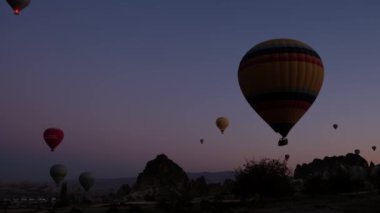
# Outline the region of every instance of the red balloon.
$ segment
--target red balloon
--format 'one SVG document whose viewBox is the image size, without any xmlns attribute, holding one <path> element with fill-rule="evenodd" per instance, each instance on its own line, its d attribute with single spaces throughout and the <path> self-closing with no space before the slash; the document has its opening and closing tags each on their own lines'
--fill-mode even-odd
<svg viewBox="0 0 380 213">
<path fill-rule="evenodd" d="M 64 133 L 61 129 L 55 128 L 49 128 L 45 130 L 43 134 L 44 139 L 47 144 L 51 149 L 51 151 L 55 151 L 54 150 L 62 141 L 64 137 Z"/>
<path fill-rule="evenodd" d="M 29 5 L 31 0 L 7 0 L 8 4 L 12 7 L 13 10 L 15 15 L 19 15 L 21 10 L 28 6 Z"/>
</svg>

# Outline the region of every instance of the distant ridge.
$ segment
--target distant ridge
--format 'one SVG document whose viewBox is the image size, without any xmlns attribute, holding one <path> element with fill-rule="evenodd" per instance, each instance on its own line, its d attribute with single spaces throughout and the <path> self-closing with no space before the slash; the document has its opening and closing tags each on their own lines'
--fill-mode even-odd
<svg viewBox="0 0 380 213">
<path fill-rule="evenodd" d="M 196 179 L 202 176 L 205 178 L 207 183 L 222 183 L 227 179 L 234 179 L 234 172 L 232 171 L 223 171 L 219 172 L 188 172 L 187 175 L 188 175 L 190 179 Z"/>
<path fill-rule="evenodd" d="M 95 183 L 90 192 L 103 193 L 108 193 L 115 192 L 119 189 L 121 185 L 126 184 L 132 186 L 136 183 L 137 177 L 128 177 L 124 178 L 103 178 L 95 179 Z M 222 171 L 220 172 L 187 172 L 189 179 L 196 179 L 202 176 L 205 177 L 207 183 L 223 183 L 227 179 L 234 179 L 234 171 Z M 57 190 L 54 183 L 51 181 L 27 181 L 28 185 L 49 185 L 50 191 L 55 191 Z M 83 191 L 77 179 L 68 179 L 66 181 L 70 190 L 75 191 Z M 4 183 L 0 190 L 0 196 L 2 191 L 6 191 L 10 190 L 9 185 L 17 183 L 25 183 L 25 181 L 17 181 L 15 182 Z"/>
<path fill-rule="evenodd" d="M 92 190 L 98 192 L 117 191 L 122 184 L 127 184 L 131 186 L 132 186 L 136 183 L 137 177 L 129 177 L 125 178 L 104 178 L 96 179 Z M 189 179 L 195 179 L 200 177 L 203 176 L 205 177 L 207 183 L 222 183 L 227 179 L 234 179 L 234 172 L 232 171 L 222 171 L 220 172 L 187 172 Z M 76 187 L 80 188 L 79 183 L 77 183 L 77 180 L 68 180 L 68 184 L 72 187 Z"/>
<path fill-rule="evenodd" d="M 116 190 L 123 184 L 128 184 L 132 186 L 136 183 L 137 177 L 131 177 L 127 178 L 105 178 L 97 179 L 94 185 L 94 191 L 99 191 Z M 196 179 L 202 176 L 206 177 L 205 178 L 207 183 L 222 183 L 227 179 L 234 179 L 234 172 L 232 171 L 222 171 L 220 172 L 187 172 L 189 179 Z M 70 182 L 75 182 L 73 181 L 69 181 L 70 184 Z"/>
<path fill-rule="evenodd" d="M 137 177 L 129 177 L 127 178 L 106 178 L 96 179 L 96 184 L 94 185 L 94 189 L 97 190 L 103 190 L 110 189 L 112 188 L 117 190 L 122 184 L 128 184 L 131 186 L 135 184 L 137 179 Z M 204 176 L 206 180 L 207 183 L 222 183 L 227 179 L 234 179 L 234 172 L 232 171 L 223 171 L 219 172 L 187 172 L 188 177 L 191 179 L 196 179 L 202 176 Z M 70 180 L 69 180 L 69 182 L 75 182 Z"/>
</svg>

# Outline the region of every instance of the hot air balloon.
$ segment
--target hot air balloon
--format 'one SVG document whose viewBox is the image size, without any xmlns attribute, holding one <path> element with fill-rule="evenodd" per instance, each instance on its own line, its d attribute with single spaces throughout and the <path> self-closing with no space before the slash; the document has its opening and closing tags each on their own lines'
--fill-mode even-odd
<svg viewBox="0 0 380 213">
<path fill-rule="evenodd" d="M 359 149 L 355 149 L 354 152 L 357 156 L 358 155 L 360 154 L 360 150 Z"/>
<path fill-rule="evenodd" d="M 376 146 L 372 146 L 372 150 L 375 151 L 376 150 Z"/>
<path fill-rule="evenodd" d="M 285 156 L 285 161 L 288 161 L 290 157 L 289 153 L 288 155 L 287 153 Z"/>
<path fill-rule="evenodd" d="M 79 177 L 79 181 L 82 186 L 86 192 L 90 190 L 94 183 L 94 178 L 92 174 L 93 173 L 88 172 L 85 172 L 81 173 Z"/>
<path fill-rule="evenodd" d="M 333 124 L 333 128 L 336 129 L 338 128 L 338 125 L 337 124 Z"/>
<path fill-rule="evenodd" d="M 203 144 L 204 143 L 204 139 L 200 139 L 200 143 Z"/>
<path fill-rule="evenodd" d="M 60 144 L 64 137 L 64 133 L 61 129 L 55 128 L 49 128 L 45 130 L 43 134 L 44 139 L 47 144 L 51 149 L 51 151 L 54 151 L 56 147 Z"/>
<path fill-rule="evenodd" d="M 50 175 L 55 182 L 57 186 L 62 182 L 67 174 L 67 170 L 65 166 L 61 164 L 54 164 L 50 169 Z"/>
<path fill-rule="evenodd" d="M 314 102 L 322 86 L 324 75 L 324 69 L 322 61 L 317 52 L 308 45 L 300 41 L 289 39 L 273 39 L 258 44 L 248 51 L 242 59 L 239 66 L 238 75 L 239 84 L 242 92 L 248 102 L 251 106 L 258 114 L 275 132 L 279 133 L 282 137 L 279 142 L 279 146 L 287 144 L 287 136 L 289 132 Z"/>
<path fill-rule="evenodd" d="M 31 0 L 7 0 L 8 4 L 11 6 L 13 10 L 15 15 L 19 15 L 21 10 L 22 10 L 29 5 Z"/>
<path fill-rule="evenodd" d="M 228 127 L 229 123 L 228 119 L 225 117 L 220 117 L 216 119 L 216 124 L 217 126 L 220 130 L 222 134 L 223 134 L 226 128 Z"/>
</svg>

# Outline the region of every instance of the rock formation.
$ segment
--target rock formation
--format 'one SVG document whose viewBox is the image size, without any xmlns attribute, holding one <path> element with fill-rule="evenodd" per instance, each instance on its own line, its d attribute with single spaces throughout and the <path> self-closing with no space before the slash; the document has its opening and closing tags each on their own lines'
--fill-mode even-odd
<svg viewBox="0 0 380 213">
<path fill-rule="evenodd" d="M 369 167 L 368 163 L 362 156 L 355 154 L 349 153 L 344 156 L 340 156 L 326 157 L 323 160 L 319 159 L 314 159 L 311 163 L 307 164 L 297 165 L 294 173 L 294 177 L 303 179 L 315 176 L 325 176 L 337 172 L 344 170 L 352 170 L 352 168 L 359 168 L 368 169 Z"/>
<path fill-rule="evenodd" d="M 164 154 L 159 154 L 155 159 L 148 162 L 147 163 L 143 172 L 139 174 L 136 183 L 133 188 L 133 194 L 138 194 L 139 197 L 142 197 L 146 200 L 156 200 L 160 197 L 164 196 L 177 195 L 181 195 L 182 191 L 188 186 L 189 180 L 188 176 L 181 167 L 171 160 Z"/>
</svg>

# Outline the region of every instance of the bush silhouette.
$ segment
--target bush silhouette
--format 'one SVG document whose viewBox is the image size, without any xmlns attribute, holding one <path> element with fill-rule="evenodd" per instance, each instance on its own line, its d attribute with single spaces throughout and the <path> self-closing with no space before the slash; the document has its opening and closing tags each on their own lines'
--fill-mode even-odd
<svg viewBox="0 0 380 213">
<path fill-rule="evenodd" d="M 315 195 L 318 194 L 322 194 L 327 193 L 328 190 L 327 185 L 327 180 L 323 178 L 320 176 L 314 176 L 305 180 L 303 188 L 303 192 L 307 194 Z"/>
<path fill-rule="evenodd" d="M 243 167 L 239 168 L 235 171 L 236 187 L 235 192 L 239 197 L 243 199 L 258 195 L 266 197 L 278 197 L 290 195 L 293 193 L 293 190 L 290 179 L 290 171 L 287 166 L 285 162 L 279 160 L 273 159 L 269 159 L 265 158 L 257 162 L 255 160 L 247 161 Z"/>
<path fill-rule="evenodd" d="M 127 184 L 122 184 L 118 190 L 117 192 L 117 196 L 119 197 L 123 197 L 129 195 L 129 194 L 131 191 L 131 187 Z"/>
</svg>

